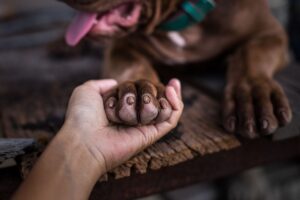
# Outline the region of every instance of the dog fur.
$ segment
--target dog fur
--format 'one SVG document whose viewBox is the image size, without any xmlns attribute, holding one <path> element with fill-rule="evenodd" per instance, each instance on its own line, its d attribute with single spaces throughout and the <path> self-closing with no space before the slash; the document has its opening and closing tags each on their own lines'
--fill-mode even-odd
<svg viewBox="0 0 300 200">
<path fill-rule="evenodd" d="M 107 95 L 105 105 L 108 118 L 116 123 L 135 126 L 139 124 L 147 124 L 167 120 L 171 112 L 171 108 L 164 95 L 164 88 L 153 66 L 167 65 L 175 70 L 177 66 L 184 65 L 186 70 L 198 63 L 215 59 L 221 55 L 226 55 L 226 61 L 228 66 L 227 75 L 227 83 L 224 93 L 224 98 L 222 108 L 222 116 L 224 128 L 229 132 L 236 133 L 249 138 L 254 138 L 258 136 L 271 134 L 280 126 L 288 124 L 292 118 L 292 112 L 286 96 L 282 88 L 273 78 L 274 74 L 285 67 L 287 62 L 287 46 L 288 40 L 284 29 L 271 14 L 266 0 L 216 0 L 217 8 L 208 15 L 204 22 L 190 27 L 180 32 L 167 32 L 161 31 L 156 27 L 177 9 L 180 0 L 140 0 L 143 4 L 143 14 L 140 18 L 140 22 L 138 26 L 120 33 L 121 37 L 114 36 L 104 40 L 109 41 L 105 52 L 105 76 L 119 80 L 119 86 L 113 90 Z M 110 9 L 124 0 L 63 0 L 76 9 L 95 12 L 102 12 Z M 103 37 L 94 38 L 103 41 Z"/>
</svg>

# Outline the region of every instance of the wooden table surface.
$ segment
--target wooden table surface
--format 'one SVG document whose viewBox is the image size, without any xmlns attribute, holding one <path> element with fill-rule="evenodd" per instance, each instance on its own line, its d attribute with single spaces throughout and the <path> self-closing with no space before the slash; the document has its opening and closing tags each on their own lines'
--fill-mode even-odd
<svg viewBox="0 0 300 200">
<path fill-rule="evenodd" d="M 300 87 L 300 66 L 292 63 L 291 66 L 277 77 L 284 87 L 290 99 L 294 112 L 294 120 L 289 126 L 281 129 L 272 137 L 258 139 L 250 141 L 241 139 L 227 133 L 222 129 L 219 118 L 220 108 L 219 104 L 224 84 L 224 74 L 220 71 L 203 72 L 198 75 L 185 74 L 180 76 L 184 83 L 185 110 L 180 124 L 173 132 L 123 165 L 113 170 L 103 177 L 99 177 L 103 182 L 97 183 L 90 199 L 130 199 L 144 196 L 188 185 L 193 183 L 212 180 L 239 172 L 257 166 L 273 162 L 296 158 L 300 155 Z M 73 88 L 86 80 L 98 78 L 99 64 L 101 60 L 99 56 L 77 56 L 81 53 L 74 51 L 71 56 L 50 56 L 43 46 L 34 48 L 17 50 L 0 51 L 0 124 L 2 137 L 11 138 L 34 138 L 44 141 L 50 140 L 62 124 L 68 99 Z M 19 168 L 14 167 L 8 169 L 0 170 L 0 199 L 7 199 L 19 185 L 21 181 Z M 27 161 L 21 160 L 21 172 L 28 170 L 22 163 Z M 98 54 L 92 49 L 92 55 Z"/>
</svg>

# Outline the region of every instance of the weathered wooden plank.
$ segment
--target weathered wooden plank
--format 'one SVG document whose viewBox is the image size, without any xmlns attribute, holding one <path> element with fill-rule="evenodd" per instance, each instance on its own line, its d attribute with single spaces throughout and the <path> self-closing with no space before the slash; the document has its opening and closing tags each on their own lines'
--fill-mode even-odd
<svg viewBox="0 0 300 200">
<path fill-rule="evenodd" d="M 245 142 L 242 146 L 228 151 L 224 151 L 202 157 L 197 157 L 189 161 L 173 166 L 167 168 L 163 168 L 159 170 L 151 170 L 144 174 L 133 174 L 129 177 L 116 180 L 111 179 L 107 182 L 98 183 L 94 189 L 90 199 L 101 199 L 105 200 L 118 199 L 132 199 L 150 195 L 156 193 L 163 192 L 200 182 L 205 182 L 237 173 L 256 166 L 264 165 L 275 162 L 279 162 L 291 159 L 298 159 L 300 154 L 300 137 L 274 142 L 268 138 Z M 9 199 L 21 182 L 18 172 L 15 167 L 10 169 L 0 170 L 0 195 L 5 199 Z"/>
<path fill-rule="evenodd" d="M 233 136 L 231 136 L 221 130 L 216 123 L 218 116 L 219 105 L 208 97 L 187 85 L 183 88 L 184 94 L 184 98 L 187 103 L 182 119 L 178 128 L 167 136 L 123 165 L 109 172 L 112 176 L 107 177 L 120 178 L 130 176 L 131 172 L 141 173 L 145 173 L 150 169 L 157 170 L 163 167 L 172 166 L 186 161 L 192 159 L 197 156 L 215 153 L 224 150 L 228 150 L 239 146 L 238 140 Z M 6 105 L 2 112 L 3 135 L 7 137 L 20 137 L 35 138 L 40 141 L 42 141 L 46 144 L 53 136 L 57 132 L 63 121 L 66 104 L 72 88 L 60 91 L 60 87 L 41 89 L 43 90 L 32 95 L 23 97 L 21 101 Z M 28 174 L 29 164 L 24 164 L 23 167 L 28 167 L 28 169 L 22 169 L 23 173 Z M 227 145 L 229 140 L 232 145 Z M 47 90 L 48 96 L 44 95 Z M 27 157 L 26 162 L 29 162 Z"/>
<path fill-rule="evenodd" d="M 1 168 L 1 164 L 10 159 L 14 159 L 18 156 L 24 155 L 24 154 L 32 152 L 32 151 L 37 150 L 38 147 L 37 142 L 33 139 L 0 139 L 0 166 Z"/>
<path fill-rule="evenodd" d="M 12 81 L 9 89 L 0 86 L 0 97 L 4 97 L 0 100 L 1 116 L 0 122 L 5 137 L 23 137 L 34 138 L 46 144 L 54 135 L 63 123 L 66 106 L 70 95 L 73 88 L 85 80 L 94 79 L 98 71 L 96 67 L 90 68 L 86 68 L 86 62 L 81 62 L 75 58 L 62 60 L 60 64 L 66 67 L 62 71 L 57 67 L 55 73 L 59 76 L 46 82 L 43 77 L 47 80 L 48 74 L 42 73 L 40 78 L 34 81 L 8 80 L 4 75 L 0 81 L 7 82 Z M 186 162 L 189 160 L 233 149 L 240 146 L 240 142 L 235 136 L 225 133 L 220 124 L 220 106 L 218 102 L 199 90 L 185 83 L 183 89 L 184 93 L 185 109 L 180 123 L 176 130 L 149 148 L 145 150 L 122 165 L 105 175 L 101 180 L 107 180 L 118 179 L 136 174 L 145 174 L 152 170 L 156 170 Z M 20 56 L 25 59 L 23 68 L 21 70 L 30 77 L 33 72 L 37 69 L 37 65 L 44 63 L 45 70 L 49 73 L 49 66 L 57 63 L 37 50 L 30 50 L 31 54 L 27 52 L 25 57 Z M 21 165 L 23 174 L 27 174 L 30 167 L 31 161 L 35 160 L 35 156 L 29 156 L 23 160 Z M 37 63 L 27 58 L 35 54 L 41 55 Z M 98 60 L 92 60 L 90 64 L 96 66 Z M 9 62 L 13 58 L 12 54 L 5 63 Z M 70 78 L 69 74 L 75 73 L 74 78 Z M 12 70 L 19 70 L 16 65 Z M 20 88 L 20 82 L 25 84 Z M 83 69 L 88 72 L 83 73 Z"/>
<path fill-rule="evenodd" d="M 177 129 L 151 147 L 147 149 L 117 168 L 102 177 L 100 181 L 109 181 L 96 186 L 92 199 L 100 196 L 106 199 L 128 199 L 166 190 L 200 181 L 209 180 L 268 162 L 291 158 L 299 156 L 299 138 L 278 142 L 273 142 L 267 139 L 263 139 L 245 143 L 241 147 L 239 141 L 233 136 L 225 133 L 221 127 L 219 117 L 220 103 L 186 83 L 184 89 L 185 111 L 182 119 Z M 18 68 L 18 62 L 14 62 L 16 55 L 8 52 L 4 52 L 6 60 L 0 60 L 0 66 L 12 64 L 8 67 L 0 68 L 5 73 L 0 73 L 0 125 L 4 135 L 8 137 L 24 137 L 35 138 L 46 142 L 52 138 L 62 124 L 69 95 L 74 87 L 84 81 L 97 77 L 97 71 L 98 59 L 90 62 L 80 60 L 76 58 L 55 62 L 49 59 L 43 51 L 35 49 L 25 53 L 18 54 L 18 58 L 23 61 L 22 69 Z M 299 86 L 287 78 L 287 90 L 297 117 L 299 113 L 299 94 L 297 93 Z M 9 178 L 0 172 L 0 177 L 5 177 L 1 183 L 0 192 L 10 190 L 10 194 L 20 181 L 13 173 Z M 26 175 L 36 158 L 37 154 L 30 154 L 21 159 L 21 173 Z M 287 128 L 282 131 L 299 134 L 299 123 L 294 121 L 292 131 Z M 7 76 L 13 73 L 17 74 L 14 80 Z M 41 76 L 35 78 L 36 70 Z M 44 67 L 42 71 L 38 71 L 38 67 Z M 51 72 L 53 76 L 49 79 Z"/>
<path fill-rule="evenodd" d="M 3 128 L 3 133 L 5 137 L 21 137 L 34 138 L 46 144 L 55 134 L 63 123 L 64 118 L 64 114 L 69 97 L 74 87 L 85 80 L 94 79 L 98 71 L 96 67 L 86 68 L 87 63 L 92 66 L 97 66 L 99 61 L 89 57 L 84 63 L 85 57 L 78 59 L 76 57 L 60 60 L 59 64 L 65 68 L 55 67 L 54 73 L 58 76 L 49 81 L 48 75 L 58 63 L 50 57 L 45 56 L 44 49 L 33 49 L 14 52 L 2 52 L 6 60 L 0 60 L 0 66 L 10 62 L 10 69 L 4 67 L 4 75 L 0 76 L 0 82 L 12 82 L 9 89 L 0 86 L 0 96 L 5 97 L 0 100 L 1 114 L 1 118 L 0 123 Z M 225 133 L 219 126 L 219 104 L 211 98 L 188 85 L 184 85 L 184 90 L 185 109 L 182 119 L 178 128 L 160 141 L 122 165 L 108 173 L 102 180 L 130 176 L 132 172 L 140 174 L 147 173 L 151 168 L 156 170 L 166 167 L 175 165 L 197 157 L 218 152 L 222 150 L 228 150 L 239 146 L 239 141 L 234 137 Z M 17 72 L 21 70 L 24 78 L 14 80 L 8 79 L 5 73 L 12 72 Z M 27 174 L 30 169 L 30 157 L 23 160 L 22 170 L 23 174 Z M 45 72 L 40 71 L 40 75 L 37 80 L 31 76 L 37 71 L 39 67 L 43 67 Z M 15 56 L 24 61 L 22 69 L 18 68 L 19 63 L 14 61 Z M 70 79 L 69 74 L 78 74 Z M 22 81 L 22 89 L 18 87 Z M 33 58 L 34 54 L 39 56 Z M 31 61 L 36 59 L 36 63 Z"/>
</svg>

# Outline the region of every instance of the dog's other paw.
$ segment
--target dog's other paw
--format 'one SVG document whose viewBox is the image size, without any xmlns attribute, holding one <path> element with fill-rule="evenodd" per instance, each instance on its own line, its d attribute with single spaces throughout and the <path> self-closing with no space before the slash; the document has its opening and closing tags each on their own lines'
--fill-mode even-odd
<svg viewBox="0 0 300 200">
<path fill-rule="evenodd" d="M 121 84 L 116 88 L 109 92 L 105 97 L 105 108 L 106 114 L 108 119 L 113 123 L 124 125 L 134 126 L 139 124 L 146 125 L 154 123 L 157 123 L 168 120 L 171 115 L 172 108 L 165 96 L 165 87 L 160 84 L 154 84 L 149 81 L 145 80 L 140 80 L 135 82 L 126 82 Z"/>
<path fill-rule="evenodd" d="M 287 98 L 281 86 L 274 80 L 260 77 L 260 78 L 243 79 L 233 83 L 228 84 L 225 90 L 223 106 L 223 124 L 226 130 L 232 133 L 237 133 L 248 138 L 255 138 L 261 135 L 268 135 L 273 133 L 281 126 L 287 125 L 292 120 L 292 112 Z"/>
</svg>

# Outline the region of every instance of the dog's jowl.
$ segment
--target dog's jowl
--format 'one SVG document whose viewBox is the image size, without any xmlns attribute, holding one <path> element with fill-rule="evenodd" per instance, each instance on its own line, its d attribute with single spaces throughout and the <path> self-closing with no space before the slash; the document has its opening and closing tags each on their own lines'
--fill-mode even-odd
<svg viewBox="0 0 300 200">
<path fill-rule="evenodd" d="M 78 14 L 72 22 L 66 34 L 66 40 L 69 45 L 75 46 L 85 37 L 104 42 L 107 46 L 105 56 L 105 77 L 119 80 L 119 86 L 109 93 L 105 99 L 105 106 L 107 115 L 111 122 L 121 124 L 133 126 L 140 124 L 149 124 L 168 120 L 171 113 L 171 107 L 164 94 L 164 87 L 152 65 L 168 65 L 176 70 L 176 65 L 187 65 L 186 70 L 190 70 L 188 65 L 210 60 L 224 54 L 228 65 L 227 80 L 227 85 L 224 92 L 223 111 L 223 125 L 226 130 L 250 138 L 273 133 L 280 126 L 285 125 L 291 121 L 292 113 L 286 96 L 282 88 L 273 78 L 274 74 L 286 66 L 287 58 L 287 37 L 282 27 L 271 14 L 266 0 L 160 0 L 63 0 L 68 4 L 78 10 Z"/>
</svg>

